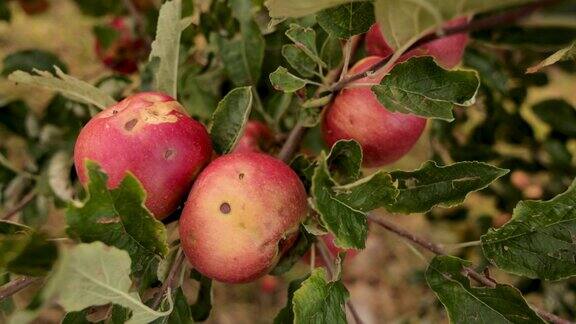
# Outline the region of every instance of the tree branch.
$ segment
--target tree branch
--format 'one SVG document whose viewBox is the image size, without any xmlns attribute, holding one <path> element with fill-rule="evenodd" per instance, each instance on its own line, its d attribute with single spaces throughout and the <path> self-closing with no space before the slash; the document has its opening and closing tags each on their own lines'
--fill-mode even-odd
<svg viewBox="0 0 576 324">
<path fill-rule="evenodd" d="M 498 14 L 479 19 L 457 26 L 441 29 L 437 32 L 425 35 L 409 47 L 405 52 L 411 51 L 435 40 L 453 35 L 491 28 L 510 24 L 528 16 L 541 8 L 557 4 L 560 0 L 541 0 Z M 389 65 L 387 58 L 375 64 L 365 71 L 340 80 L 330 87 L 330 91 L 338 91 L 346 87 L 348 84 L 376 73 L 380 70 Z"/>
<path fill-rule="evenodd" d="M 15 206 L 0 217 L 1 220 L 10 220 L 10 219 L 24 208 L 35 198 L 37 194 L 36 190 L 32 190 Z"/>
<path fill-rule="evenodd" d="M 31 285 L 42 280 L 42 278 L 38 277 L 30 277 L 24 276 L 26 277 L 21 277 L 12 281 L 11 281 L 0 287 L 0 302 L 8 298 Z"/>
<path fill-rule="evenodd" d="M 333 267 L 334 261 L 331 256 L 325 242 L 320 239 L 318 242 L 317 246 L 323 260 L 326 266 L 327 271 L 330 277 L 333 278 L 335 271 Z M 364 323 L 360 317 L 354 305 L 350 299 L 346 303 L 347 308 L 357 324 L 362 324 Z"/>
<path fill-rule="evenodd" d="M 372 213 L 368 213 L 368 219 L 388 230 L 416 244 L 437 255 L 447 255 L 441 246 L 433 242 L 417 236 L 387 220 L 383 216 Z M 466 276 L 485 286 L 493 288 L 498 284 L 470 267 L 464 267 L 463 271 Z M 542 318 L 554 324 L 570 324 L 571 322 L 539 308 L 531 305 L 529 306 Z"/>
<path fill-rule="evenodd" d="M 174 260 L 172 264 L 169 272 L 161 287 L 159 292 L 157 293 L 156 297 L 151 305 L 151 308 L 156 309 L 159 307 L 166 294 L 169 289 L 173 288 L 174 282 L 177 278 L 181 270 L 185 260 L 185 256 L 182 250 L 179 248 L 177 252 Z"/>
</svg>

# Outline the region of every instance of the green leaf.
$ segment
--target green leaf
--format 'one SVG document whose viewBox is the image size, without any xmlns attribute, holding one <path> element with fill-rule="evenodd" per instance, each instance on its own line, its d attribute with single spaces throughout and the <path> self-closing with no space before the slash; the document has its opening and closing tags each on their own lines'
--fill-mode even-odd
<svg viewBox="0 0 576 324">
<path fill-rule="evenodd" d="M 224 38 L 218 38 L 218 45 L 223 63 L 229 77 L 236 86 L 244 86 L 251 85 L 255 86 L 258 82 L 261 72 L 265 49 L 265 41 L 258 27 L 255 22 L 252 21 L 241 25 L 241 33 L 229 40 Z"/>
<path fill-rule="evenodd" d="M 79 244 L 64 253 L 55 271 L 51 276 L 42 295 L 46 301 L 53 299 L 68 312 L 80 311 L 91 306 L 105 305 L 111 303 L 125 307 L 132 311 L 132 317 L 125 323 L 146 323 L 168 315 L 172 312 L 172 302 L 169 298 L 170 309 L 164 312 L 156 311 L 143 304 L 138 294 L 130 291 L 133 284 L 130 278 L 131 261 L 127 252 L 113 247 L 107 246 L 101 242 L 95 242 L 88 244 Z"/>
<path fill-rule="evenodd" d="M 398 190 L 395 186 L 390 175 L 382 170 L 348 185 L 338 186 L 333 188 L 336 194 L 335 198 L 347 205 L 357 210 L 364 212 L 368 212 L 381 207 L 387 206 L 394 203 L 395 199 L 398 194 Z"/>
<path fill-rule="evenodd" d="M 543 68 L 554 64 L 561 61 L 576 60 L 576 41 L 564 48 L 559 50 L 538 64 L 527 69 L 527 73 L 533 73 L 537 72 Z"/>
<path fill-rule="evenodd" d="M 308 0 L 293 0 L 289 1 L 283 0 L 267 0 L 265 4 L 269 11 L 269 16 L 275 18 L 294 17 L 294 18 L 306 16 L 315 13 L 324 9 L 340 5 L 346 3 L 351 2 L 356 0 L 316 0 L 312 1 Z"/>
<path fill-rule="evenodd" d="M 30 50 L 24 50 L 13 53 L 5 57 L 3 61 L 3 66 L 2 75 L 7 76 L 15 71 L 20 70 L 31 74 L 35 69 L 42 71 L 48 71 L 51 73 L 55 73 L 56 71 L 54 67 L 60 68 L 63 72 L 67 73 L 67 67 L 55 54 L 45 51 L 32 49 Z"/>
<path fill-rule="evenodd" d="M 528 277 L 549 280 L 559 280 L 576 275 L 576 254 L 575 243 L 576 223 L 576 213 L 574 209 L 574 202 L 576 198 L 576 182 L 573 182 L 567 191 L 549 201 L 521 201 L 514 210 L 512 219 L 499 229 L 493 230 L 482 236 L 482 246 L 485 256 L 493 263 L 503 270 L 511 273 Z"/>
<path fill-rule="evenodd" d="M 570 104 L 563 100 L 551 99 L 537 103 L 532 109 L 536 116 L 547 124 L 556 132 L 558 132 L 570 137 L 576 137 L 576 111 Z"/>
<path fill-rule="evenodd" d="M 296 241 L 290 249 L 281 256 L 281 258 L 275 267 L 270 272 L 271 275 L 279 276 L 289 271 L 297 262 L 301 260 L 303 256 L 307 253 L 311 246 L 314 240 L 313 236 L 308 233 L 304 228 L 301 228 Z"/>
<path fill-rule="evenodd" d="M 303 155 L 298 155 L 290 162 L 290 167 L 296 172 L 306 188 L 309 189 L 311 185 L 312 179 L 316 165 L 316 163 L 309 158 Z"/>
<path fill-rule="evenodd" d="M 294 322 L 293 301 L 294 293 L 300 288 L 302 284 L 308 277 L 303 278 L 294 280 L 290 282 L 288 288 L 287 301 L 286 305 L 277 315 L 274 320 L 274 324 L 293 324 Z"/>
<path fill-rule="evenodd" d="M 316 32 L 311 28 L 307 27 L 303 27 L 299 25 L 295 24 L 291 24 L 289 29 L 285 33 L 288 38 L 299 48 L 308 56 L 318 64 L 324 67 L 326 66 L 324 62 L 319 58 L 316 46 Z"/>
<path fill-rule="evenodd" d="M 182 5 L 181 0 L 172 0 L 164 3 L 160 9 L 157 25 L 156 38 L 152 44 L 149 59 L 151 61 L 155 58 L 159 59 L 158 67 L 155 74 L 156 90 L 166 93 L 177 99 L 177 90 L 178 70 L 180 46 L 180 41 L 182 28 L 181 23 L 181 17 Z"/>
<path fill-rule="evenodd" d="M 283 92 L 292 93 L 304 87 L 309 81 L 300 78 L 292 74 L 285 68 L 280 66 L 278 69 L 271 73 L 269 77 L 272 84 L 275 89 Z"/>
<path fill-rule="evenodd" d="M 362 149 L 359 143 L 354 140 L 338 140 L 332 147 L 327 159 L 327 164 L 331 174 L 336 176 L 340 183 L 347 183 L 358 180 L 361 175 L 361 169 L 363 157 Z"/>
<path fill-rule="evenodd" d="M 336 37 L 328 36 L 325 40 L 321 48 L 320 55 L 321 60 L 326 63 L 328 69 L 333 69 L 339 66 L 342 62 L 343 58 L 342 45 L 340 40 Z"/>
<path fill-rule="evenodd" d="M 101 241 L 107 244 L 127 251 L 132 259 L 133 272 L 138 273 L 142 271 L 156 258 L 166 256 L 168 249 L 166 229 L 162 223 L 156 219 L 144 205 L 146 194 L 140 183 L 132 174 L 128 173 L 117 188 L 110 190 L 106 188 L 107 175 L 101 171 L 97 164 L 91 161 L 87 161 L 86 166 L 88 170 L 89 181 L 87 187 L 87 199 L 81 206 L 69 205 L 66 215 L 68 225 L 67 232 L 70 237 L 78 239 L 83 242 Z"/>
<path fill-rule="evenodd" d="M 416 1 L 394 0 L 374 0 L 376 20 L 379 24 L 383 34 L 389 45 L 394 49 L 404 48 L 412 44 L 423 35 L 434 30 L 447 21 L 455 18 L 469 15 L 473 13 L 477 13 L 499 9 L 515 5 L 532 2 L 534 0 L 469 0 L 465 1 L 457 0 L 420 0 Z"/>
<path fill-rule="evenodd" d="M 302 106 L 300 110 L 299 109 L 298 120 L 302 125 L 304 127 L 311 128 L 316 126 L 320 123 L 322 115 L 322 110 L 316 107 L 308 107 Z"/>
<path fill-rule="evenodd" d="M 355 35 L 362 34 L 368 31 L 375 21 L 374 12 L 374 7 L 372 2 L 352 2 L 324 10 L 317 14 L 316 18 L 320 26 L 333 37 L 344 38 L 348 38 Z"/>
<path fill-rule="evenodd" d="M 231 90 L 220 102 L 217 108 L 213 113 L 209 129 L 215 151 L 219 154 L 225 154 L 232 151 L 242 135 L 251 110 L 253 99 L 251 87 L 242 87 Z"/>
<path fill-rule="evenodd" d="M 448 121 L 453 121 L 452 109 L 454 105 L 468 106 L 474 103 L 480 83 L 477 72 L 469 70 L 446 70 L 437 65 L 432 57 L 415 57 L 403 63 L 396 65 L 388 75 L 384 77 L 379 85 L 372 86 L 373 91 L 380 102 L 390 111 L 412 114 L 428 118 L 442 119 Z"/>
<path fill-rule="evenodd" d="M 200 286 L 195 303 L 190 306 L 192 316 L 195 321 L 203 321 L 207 320 L 212 309 L 212 279 L 209 278 L 202 275 L 193 269 L 191 273 L 191 278 L 199 282 Z"/>
<path fill-rule="evenodd" d="M 107 24 L 97 25 L 93 27 L 93 32 L 99 45 L 104 49 L 109 49 L 114 43 L 116 41 L 121 37 L 121 32 L 117 29 Z"/>
<path fill-rule="evenodd" d="M 179 94 L 179 100 L 191 116 L 196 117 L 202 120 L 208 120 L 216 108 L 220 97 L 220 86 L 222 82 L 222 69 L 218 69 L 214 70 L 208 71 L 200 75 L 193 73 L 188 74 L 180 78 L 178 94 Z"/>
<path fill-rule="evenodd" d="M 8 5 L 8 1 L 0 1 L 0 20 L 9 22 L 11 19 L 11 13 Z"/>
<path fill-rule="evenodd" d="M 306 77 L 313 77 L 316 73 L 317 63 L 300 48 L 296 45 L 292 44 L 287 44 L 282 47 L 282 54 L 286 60 L 294 70 L 298 72 L 301 76 Z"/>
<path fill-rule="evenodd" d="M 431 262 L 426 271 L 426 281 L 445 307 L 448 313 L 451 323 L 545 323 L 529 306 L 517 289 L 509 285 L 497 284 L 495 288 L 483 287 L 472 287 L 468 279 L 463 273 L 464 267 L 469 266 L 470 262 L 451 256 L 436 256 Z"/>
<path fill-rule="evenodd" d="M 156 320 L 151 323 L 153 324 L 191 324 L 195 323 L 190 311 L 190 307 L 185 296 L 181 287 L 177 287 L 172 294 L 173 304 L 173 310 L 169 316 L 163 317 Z"/>
<path fill-rule="evenodd" d="M 422 165 L 420 169 L 413 171 L 396 171 L 391 173 L 392 179 L 398 182 L 399 193 L 394 204 L 386 207 L 390 211 L 404 213 L 420 213 L 429 211 L 432 207 L 437 206 L 448 208 L 462 203 L 470 192 L 481 190 L 497 179 L 508 173 L 507 169 L 502 169 L 480 162 L 460 162 L 445 166 L 438 166 L 434 161 L 428 161 Z"/>
<path fill-rule="evenodd" d="M 47 240 L 45 236 L 28 227 L 7 221 L 0 221 L 0 269 L 4 269 L 12 273 L 31 276 L 41 276 L 46 274 L 52 267 L 57 257 L 58 252 L 55 243 Z"/>
<path fill-rule="evenodd" d="M 20 71 L 13 72 L 7 77 L 11 81 L 45 88 L 62 93 L 65 96 L 73 100 L 84 103 L 94 105 L 102 110 L 117 103 L 114 99 L 104 92 L 88 83 L 67 75 L 55 65 L 55 76 L 49 72 L 35 70 L 36 75 Z"/>
<path fill-rule="evenodd" d="M 331 323 L 336 324 L 341 323 L 346 324 L 345 302 L 349 298 L 349 294 L 344 285 L 340 281 L 332 282 L 328 282 L 325 268 L 315 268 L 312 273 L 311 276 L 302 283 L 300 288 L 294 292 L 292 301 L 294 317 L 294 323 L 318 323 L 316 324 Z"/>
<path fill-rule="evenodd" d="M 319 158 L 319 162 L 314 172 L 311 190 L 315 209 L 318 213 L 323 224 L 335 237 L 335 244 L 342 248 L 350 248 L 361 249 L 365 247 L 365 242 L 367 237 L 368 227 L 366 216 L 363 212 L 352 208 L 336 198 L 331 189 L 335 184 L 328 171 L 327 158 L 323 152 Z"/>
</svg>

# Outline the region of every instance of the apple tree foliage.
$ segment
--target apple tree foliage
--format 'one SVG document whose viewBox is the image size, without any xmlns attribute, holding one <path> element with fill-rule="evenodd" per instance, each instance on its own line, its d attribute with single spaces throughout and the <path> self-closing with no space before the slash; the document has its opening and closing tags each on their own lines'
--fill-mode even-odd
<svg viewBox="0 0 576 324">
<path fill-rule="evenodd" d="M 91 83 L 68 74 L 69 68 L 54 53 L 32 49 L 5 55 L 1 75 L 16 83 L 46 88 L 55 93 L 41 114 L 31 110 L 23 100 L 5 98 L 0 103 L 0 203 L 3 213 L 0 222 L 0 280 L 7 285 L 19 278 L 41 278 L 42 284 L 29 306 L 17 307 L 10 296 L 0 302 L 0 319 L 13 323 L 31 323 L 42 311 L 57 304 L 66 312 L 63 323 L 83 323 L 95 309 L 106 309 L 102 323 L 191 323 L 207 319 L 212 308 L 211 280 L 186 267 L 172 268 L 180 256 L 179 242 L 170 235 L 178 218 L 177 213 L 160 223 L 143 205 L 146 193 L 136 178 L 129 175 L 113 190 L 106 189 L 106 176 L 95 163 L 89 166 L 89 184 L 84 191 L 72 171 L 71 152 L 79 130 L 95 112 L 114 103 L 130 91 L 160 90 L 178 98 L 190 115 L 207 125 L 217 154 L 227 154 L 234 148 L 249 118 L 263 120 L 280 137 L 269 153 L 277 155 L 291 130 L 302 126 L 308 132 L 301 145 L 309 154 L 290 157 L 290 164 L 304 182 L 310 198 L 310 216 L 302 226 L 300 238 L 271 272 L 276 276 L 287 272 L 309 250 L 317 235 L 332 233 L 339 248 L 365 249 L 370 215 L 384 211 L 403 217 L 425 217 L 446 227 L 474 223 L 462 240 L 480 240 L 474 264 L 464 259 L 470 254 L 439 255 L 431 259 L 424 275 L 428 285 L 444 306 L 452 323 L 541 323 L 550 321 L 523 298 L 524 287 L 536 282 L 546 297 L 549 281 L 567 287 L 571 294 L 558 296 L 549 311 L 574 319 L 576 262 L 576 199 L 575 176 L 576 103 L 558 95 L 564 78 L 574 83 L 576 26 L 565 22 L 576 19 L 574 2 L 517 0 L 417 1 L 391 0 L 356 1 L 346 0 L 207 0 L 169 0 L 158 7 L 138 4 L 139 34 L 151 40 L 149 61 L 141 62 L 136 77 L 109 74 Z M 394 66 L 379 84 L 369 86 L 378 99 L 390 111 L 429 118 L 431 158 L 415 170 L 362 170 L 362 147 L 351 139 L 326 148 L 317 132 L 323 109 L 337 94 L 333 72 L 365 55 L 361 46 L 351 47 L 376 22 L 396 52 L 401 54 L 424 37 L 435 34 L 442 23 L 460 16 L 472 16 L 471 22 L 524 7 L 529 8 L 544 2 L 538 14 L 519 23 L 511 18 L 504 24 L 485 25 L 468 31 L 472 37 L 461 66 L 447 71 L 429 57 L 415 57 Z M 342 265 L 338 262 L 329 272 L 319 267 L 289 285 L 287 303 L 275 319 L 274 323 L 347 323 L 346 304 L 351 298 L 341 278 Z M 518 277 L 516 286 L 500 283 L 482 287 L 468 275 L 470 267 L 498 269 Z M 84 15 L 98 17 L 131 13 L 120 1 L 75 1 Z M 51 237 L 46 225 L 53 210 L 65 210 L 66 238 Z M 503 220 L 477 213 L 466 197 L 476 191 L 483 201 L 492 201 Z M 180 286 L 185 279 L 199 282 L 198 295 L 187 298 Z M 104 28 L 94 28 L 94 36 L 106 44 L 119 36 Z M 1 1 L 0 19 L 10 22 L 10 5 Z M 533 94 L 538 89 L 550 94 L 541 98 Z M 25 155 L 15 158 L 14 146 Z"/>
</svg>

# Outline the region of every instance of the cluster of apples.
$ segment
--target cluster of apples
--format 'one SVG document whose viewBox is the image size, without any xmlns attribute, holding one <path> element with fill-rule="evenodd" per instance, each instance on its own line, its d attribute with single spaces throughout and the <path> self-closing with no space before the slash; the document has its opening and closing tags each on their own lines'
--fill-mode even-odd
<svg viewBox="0 0 576 324">
<path fill-rule="evenodd" d="M 128 171 L 139 179 L 147 193 L 145 205 L 157 219 L 161 220 L 175 212 L 184 197 L 188 195 L 179 220 L 180 239 L 186 256 L 191 265 L 204 275 L 223 282 L 236 283 L 252 281 L 268 273 L 296 240 L 300 223 L 306 218 L 308 211 L 306 190 L 296 173 L 285 163 L 263 152 L 262 148 L 273 141 L 273 135 L 264 124 L 254 121 L 248 122 L 244 135 L 233 152 L 213 159 L 211 140 L 204 126 L 185 114 L 182 106 L 174 99 L 162 93 L 147 92 L 133 95 L 99 113 L 90 120 L 80 133 L 74 149 L 74 161 L 80 181 L 85 185 L 88 181 L 85 163 L 88 159 L 97 162 L 108 176 L 107 187 L 116 188 Z M 327 109 L 322 124 L 323 134 L 328 146 L 340 139 L 354 139 L 360 143 L 364 151 L 364 166 L 378 167 L 395 161 L 407 153 L 422 134 L 426 121 L 418 117 L 390 112 L 381 105 L 369 88 L 351 87 L 341 91 Z M 467 39 L 466 35 L 443 38 L 405 55 L 432 55 L 445 67 L 455 66 L 461 58 Z M 390 50 L 378 29 L 374 26 L 366 36 L 366 46 L 370 56 L 360 61 L 349 71 L 353 74 L 363 71 L 390 54 Z M 339 252 L 329 235 L 322 237 L 334 255 Z M 382 73 L 357 82 L 378 82 L 384 77 Z"/>
</svg>

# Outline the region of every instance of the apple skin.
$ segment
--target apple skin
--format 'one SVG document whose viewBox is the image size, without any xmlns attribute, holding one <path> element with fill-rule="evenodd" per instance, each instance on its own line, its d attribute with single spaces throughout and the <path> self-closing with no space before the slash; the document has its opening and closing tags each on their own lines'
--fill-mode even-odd
<svg viewBox="0 0 576 324">
<path fill-rule="evenodd" d="M 327 144 L 331 146 L 340 139 L 354 139 L 363 147 L 363 166 L 368 167 L 378 167 L 395 162 L 409 152 L 420 137 L 426 125 L 426 119 L 411 115 L 393 112 L 389 111 L 380 104 L 370 87 L 347 88 L 342 90 L 325 112 L 322 123 L 322 133 Z M 372 56 L 361 60 L 350 70 L 349 74 L 354 74 L 362 72 L 383 59 L 382 57 Z M 380 74 L 358 80 L 357 83 L 379 83 L 386 71 Z"/>
<path fill-rule="evenodd" d="M 317 237 L 322 240 L 325 244 L 330 254 L 333 258 L 337 257 L 339 253 L 346 252 L 345 262 L 349 261 L 360 253 L 360 250 L 350 249 L 342 249 L 336 246 L 334 242 L 335 237 L 331 234 L 328 234 Z M 315 258 L 315 266 L 320 266 L 325 267 L 326 265 L 317 247 Z M 311 253 L 309 250 L 303 257 L 304 261 L 309 264 L 311 263 Z"/>
<path fill-rule="evenodd" d="M 19 4 L 26 14 L 31 15 L 37 15 L 45 12 L 49 9 L 50 5 L 48 1 L 46 0 L 18 0 Z"/>
<path fill-rule="evenodd" d="M 264 123 L 255 120 L 251 120 L 247 122 L 244 133 L 238 142 L 234 150 L 235 153 L 260 152 L 265 152 L 274 140 L 271 130 Z"/>
<path fill-rule="evenodd" d="M 130 74 L 138 71 L 138 62 L 146 58 L 148 54 L 149 47 L 146 41 L 142 38 L 136 36 L 134 30 L 130 26 L 129 19 L 122 17 L 116 17 L 107 25 L 119 32 L 119 37 L 106 49 L 97 39 L 95 43 L 95 51 L 97 56 L 101 61 L 105 65 L 113 71 L 124 74 Z"/>
<path fill-rule="evenodd" d="M 218 158 L 208 165 L 197 178 L 189 195 L 179 222 L 180 236 L 183 249 L 188 260 L 193 267 L 206 276 L 222 282 L 233 283 L 249 282 L 261 277 L 270 271 L 277 263 L 282 253 L 289 249 L 297 238 L 299 225 L 307 215 L 308 208 L 305 188 L 295 172 L 280 160 L 262 153 L 232 153 Z"/>
<path fill-rule="evenodd" d="M 453 68 L 459 64 L 463 56 L 469 37 L 467 33 L 461 33 L 439 39 L 426 44 L 405 54 L 400 58 L 399 62 L 405 61 L 412 57 L 428 55 L 434 57 L 441 66 L 447 69 Z M 392 55 L 393 51 L 388 44 L 380 30 L 378 24 L 374 24 L 366 34 L 365 46 L 369 55 L 385 57 Z M 452 20 L 445 23 L 444 27 L 455 27 L 466 23 L 469 19 L 465 17 Z"/>
<path fill-rule="evenodd" d="M 142 184 L 147 193 L 145 205 L 158 219 L 162 219 L 174 211 L 187 193 L 195 177 L 210 160 L 212 152 L 212 145 L 208 134 L 204 126 L 183 113 L 183 107 L 171 97 L 162 93 L 146 92 L 128 97 L 117 104 L 107 108 L 96 115 L 83 127 L 77 139 L 74 149 L 74 162 L 80 181 L 85 185 L 88 180 L 85 164 L 86 160 L 96 161 L 108 176 L 107 187 L 116 188 L 127 173 L 131 172 Z"/>
</svg>

